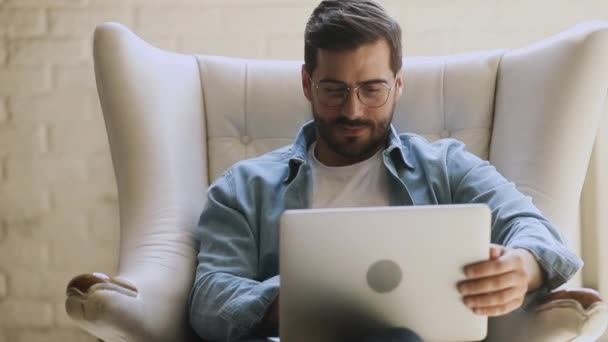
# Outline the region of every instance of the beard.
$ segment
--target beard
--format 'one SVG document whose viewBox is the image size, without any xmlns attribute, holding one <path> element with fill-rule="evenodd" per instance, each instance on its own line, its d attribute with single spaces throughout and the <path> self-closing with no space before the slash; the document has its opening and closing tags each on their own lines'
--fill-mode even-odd
<svg viewBox="0 0 608 342">
<path fill-rule="evenodd" d="M 395 102 L 393 102 L 390 111 L 390 115 L 383 119 L 378 121 L 362 119 L 353 120 L 342 115 L 332 120 L 328 120 L 321 117 L 313 104 L 313 116 L 316 128 L 318 139 L 323 140 L 331 151 L 336 154 L 353 163 L 365 160 L 370 157 L 386 144 L 395 108 Z M 332 132 L 340 130 L 342 127 L 355 128 L 366 127 L 369 131 L 369 136 L 351 136 L 343 137 L 342 141 Z"/>
</svg>

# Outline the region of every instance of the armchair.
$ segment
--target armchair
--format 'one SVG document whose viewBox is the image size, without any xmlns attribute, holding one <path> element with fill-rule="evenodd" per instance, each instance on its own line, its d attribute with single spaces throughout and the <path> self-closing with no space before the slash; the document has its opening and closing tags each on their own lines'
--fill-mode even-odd
<svg viewBox="0 0 608 342">
<path fill-rule="evenodd" d="M 79 326 L 105 341 L 163 342 L 172 341 L 188 342 L 198 340 L 187 324 L 186 301 L 192 284 L 198 247 L 194 233 L 209 184 L 233 163 L 291 143 L 300 125 L 310 119 L 310 106 L 300 92 L 300 61 L 267 61 L 172 53 L 152 47 L 119 23 L 105 23 L 97 27 L 94 39 L 94 54 L 97 85 L 107 129 L 119 195 L 120 225 L 119 273 L 112 277 L 98 273 L 78 275 L 67 286 L 66 310 Z M 564 290 L 551 293 L 537 309 L 527 313 L 520 310 L 490 321 L 488 341 L 584 341 L 597 339 L 607 329 L 608 309 L 596 291 L 578 287 L 584 285 L 608 292 L 608 257 L 600 247 L 608 245 L 608 180 L 608 127 L 608 22 L 586 22 L 558 35 L 520 49 L 487 51 L 439 57 L 405 57 L 405 92 L 397 107 L 394 122 L 400 131 L 415 132 L 432 140 L 451 137 L 464 141 L 472 152 L 494 164 L 502 174 L 515 183 L 560 229 L 568 245 L 588 262 L 586 268 Z"/>
</svg>

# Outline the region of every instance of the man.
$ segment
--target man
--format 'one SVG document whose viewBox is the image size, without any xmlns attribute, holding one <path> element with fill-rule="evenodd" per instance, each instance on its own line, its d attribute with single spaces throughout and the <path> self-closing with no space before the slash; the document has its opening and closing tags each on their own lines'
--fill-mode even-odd
<svg viewBox="0 0 608 342">
<path fill-rule="evenodd" d="M 401 95 L 403 82 L 400 27 L 379 5 L 370 0 L 327 0 L 317 6 L 307 24 L 305 34 L 305 63 L 301 70 L 304 95 L 311 103 L 314 120 L 303 127 L 292 145 L 257 158 L 236 163 L 209 188 L 207 205 L 200 218 L 201 241 L 196 278 L 190 301 L 190 318 L 192 326 L 201 337 L 212 340 L 232 340 L 251 335 L 276 335 L 278 324 L 278 303 L 280 279 L 278 273 L 278 220 L 283 210 L 318 207 L 347 207 L 465 203 L 487 203 L 492 210 L 492 243 L 489 260 L 465 267 L 465 279 L 457 285 L 465 304 L 478 315 L 495 316 L 506 314 L 565 282 L 581 267 L 582 261 L 564 248 L 557 231 L 521 193 L 491 166 L 465 150 L 463 144 L 451 139 L 430 143 L 413 134 L 398 135 L 391 124 L 395 104 Z"/>
</svg>

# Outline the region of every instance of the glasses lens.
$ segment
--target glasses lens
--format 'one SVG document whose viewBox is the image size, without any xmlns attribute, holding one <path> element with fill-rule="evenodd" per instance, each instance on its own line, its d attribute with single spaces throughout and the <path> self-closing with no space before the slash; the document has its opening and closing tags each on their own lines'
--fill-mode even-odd
<svg viewBox="0 0 608 342">
<path fill-rule="evenodd" d="M 342 104 L 348 95 L 348 90 L 344 87 L 333 85 L 322 84 L 318 86 L 317 90 L 319 101 L 323 104 L 327 106 L 338 106 Z"/>
<path fill-rule="evenodd" d="M 369 83 L 356 88 L 358 99 L 366 106 L 374 108 L 384 105 L 388 99 L 391 89 L 386 83 Z M 338 84 L 321 84 L 316 86 L 318 99 L 319 99 L 320 103 L 326 106 L 335 107 L 343 105 L 349 95 L 350 89 Z"/>
<path fill-rule="evenodd" d="M 373 84 L 368 84 L 361 86 L 358 90 L 358 96 L 361 102 L 367 106 L 372 107 L 379 107 L 383 105 L 387 100 L 389 95 L 390 89 L 386 84 L 382 83 L 375 83 Z"/>
</svg>

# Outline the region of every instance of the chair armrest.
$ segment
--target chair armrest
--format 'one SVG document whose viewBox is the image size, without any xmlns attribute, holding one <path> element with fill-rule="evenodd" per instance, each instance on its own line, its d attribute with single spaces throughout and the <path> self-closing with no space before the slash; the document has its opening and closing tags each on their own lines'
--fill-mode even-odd
<svg viewBox="0 0 608 342">
<path fill-rule="evenodd" d="M 139 305 L 138 289 L 125 281 L 100 273 L 92 273 L 75 276 L 68 284 L 66 290 L 66 311 L 79 327 L 104 341 L 121 341 L 125 340 L 144 341 L 144 336 L 133 336 L 130 332 L 130 326 L 137 326 L 138 317 L 137 313 Z"/>
<path fill-rule="evenodd" d="M 102 273 L 90 273 L 88 274 L 82 274 L 73 278 L 68 284 L 66 290 L 66 295 L 69 296 L 73 295 L 84 296 L 91 291 L 93 287 L 98 288 L 102 287 L 111 288 L 127 294 L 137 295 L 138 291 L 136 287 L 126 282 L 106 275 Z"/>
<path fill-rule="evenodd" d="M 549 303 L 556 300 L 565 300 L 569 299 L 574 300 L 579 303 L 584 310 L 588 309 L 594 304 L 599 302 L 603 302 L 603 300 L 599 293 L 595 290 L 588 288 L 577 288 L 569 290 L 562 290 L 556 291 L 551 293 L 547 296 L 541 301 L 541 305 Z"/>
<path fill-rule="evenodd" d="M 486 341 L 495 342 L 517 341 L 522 342 L 555 342 L 578 341 L 595 341 L 605 332 L 608 325 L 608 306 L 602 299 L 598 292 L 592 289 L 584 288 L 575 288 L 552 292 L 543 299 L 535 309 L 529 312 L 519 309 L 507 315 L 489 319 L 489 333 Z"/>
</svg>

